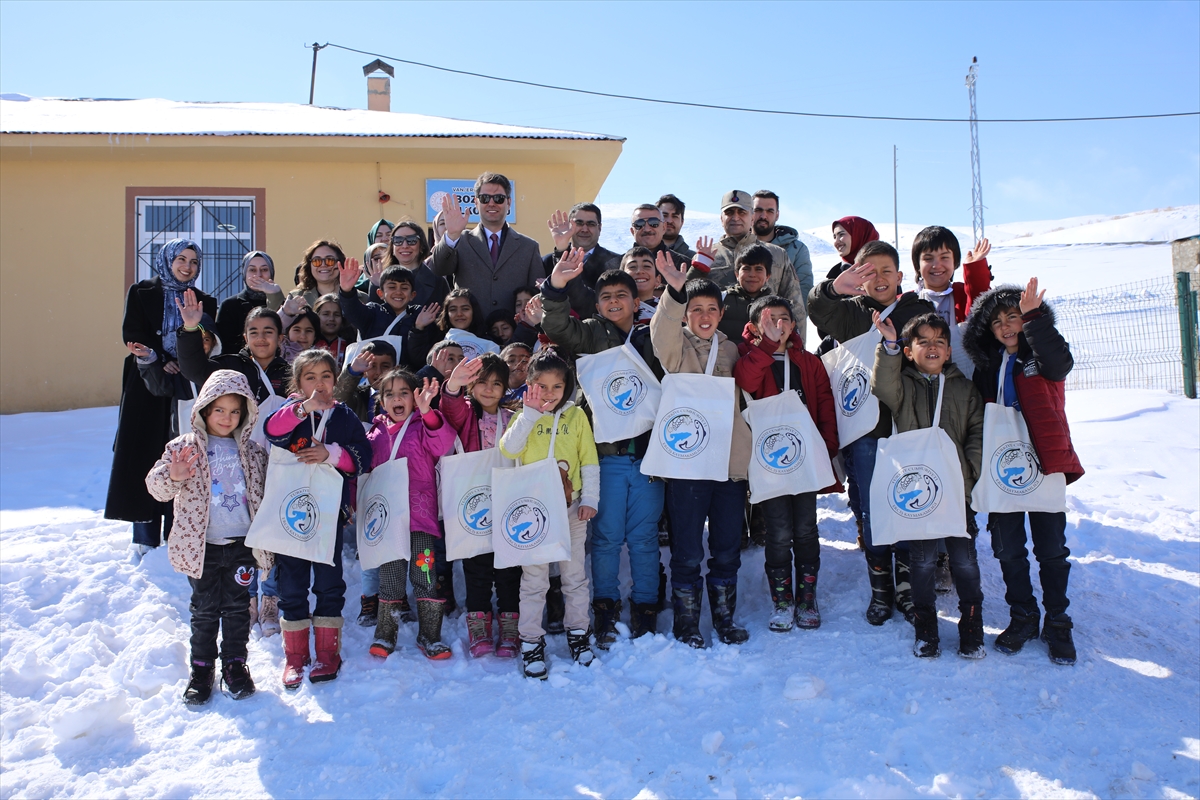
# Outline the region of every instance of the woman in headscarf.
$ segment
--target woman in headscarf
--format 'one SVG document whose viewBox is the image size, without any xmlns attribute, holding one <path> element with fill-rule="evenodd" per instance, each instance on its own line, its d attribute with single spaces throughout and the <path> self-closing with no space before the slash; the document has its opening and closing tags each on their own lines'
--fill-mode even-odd
<svg viewBox="0 0 1200 800">
<path fill-rule="evenodd" d="M 836 279 L 842 272 L 852 266 L 859 250 L 868 242 L 878 240 L 879 234 L 873 224 L 864 218 L 853 216 L 846 216 L 832 223 L 833 244 L 841 259 L 827 274 L 827 280 Z"/>
<path fill-rule="evenodd" d="M 161 544 L 164 533 L 169 533 L 171 521 L 170 505 L 155 500 L 146 489 L 145 478 L 170 439 L 174 398 L 156 396 L 148 390 L 138 370 L 137 357 L 130 353 L 124 361 L 119 416 L 104 518 L 133 522 L 133 543 L 131 549 L 137 558 Z M 194 288 L 201 271 L 202 250 L 193 240 L 175 239 L 164 244 L 153 262 L 154 277 L 134 284 L 128 291 L 122 327 L 122 340 L 128 344 L 141 344 L 162 362 L 164 372 L 180 382 L 182 391 L 187 384 L 178 367 L 177 333 L 182 324 L 180 309 L 183 293 L 189 289 L 194 290 L 205 312 L 213 317 L 217 312 L 216 299 Z"/>
<path fill-rule="evenodd" d="M 252 309 L 261 306 L 277 311 L 284 301 L 283 291 L 275 282 L 275 266 L 270 256 L 263 251 L 252 250 L 243 255 L 241 265 L 246 289 L 222 302 L 216 317 L 216 328 L 224 353 L 236 353 L 245 346 L 244 329 L 245 320 Z"/>
<path fill-rule="evenodd" d="M 390 221 L 381 218 L 372 227 L 368 233 L 368 245 L 379 243 L 389 245 L 394 226 Z"/>
</svg>

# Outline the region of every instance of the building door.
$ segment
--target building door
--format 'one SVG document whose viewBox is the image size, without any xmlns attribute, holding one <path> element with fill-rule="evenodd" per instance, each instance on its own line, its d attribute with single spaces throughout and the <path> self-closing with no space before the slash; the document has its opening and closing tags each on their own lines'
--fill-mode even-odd
<svg viewBox="0 0 1200 800">
<path fill-rule="evenodd" d="M 166 242 L 176 238 L 187 238 L 197 242 L 203 251 L 202 270 L 196 286 L 217 298 L 218 303 L 242 290 L 244 286 L 240 265 L 243 254 L 255 248 L 255 197 L 138 197 L 136 202 L 137 218 L 137 232 L 136 281 L 153 278 L 153 260 Z"/>
</svg>

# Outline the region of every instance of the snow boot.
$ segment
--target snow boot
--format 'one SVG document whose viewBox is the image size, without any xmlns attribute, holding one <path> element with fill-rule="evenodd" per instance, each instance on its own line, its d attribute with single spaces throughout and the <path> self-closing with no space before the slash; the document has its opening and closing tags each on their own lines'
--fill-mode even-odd
<svg viewBox="0 0 1200 800">
<path fill-rule="evenodd" d="M 360 612 L 357 618 L 357 625 L 364 627 L 374 627 L 378 624 L 379 596 L 377 595 L 361 596 L 360 605 Z"/>
<path fill-rule="evenodd" d="M 192 660 L 190 678 L 182 699 L 185 704 L 193 706 L 205 705 L 210 700 L 214 683 L 215 667 L 214 663 Z"/>
<path fill-rule="evenodd" d="M 443 575 L 439 574 L 436 579 L 436 597 L 443 601 L 442 614 L 443 618 L 451 616 L 458 609 L 456 600 L 454 595 L 452 574 Z M 420 606 L 418 602 L 418 622 L 420 615 Z"/>
<path fill-rule="evenodd" d="M 329 617 L 317 616 L 313 618 L 315 659 L 309 674 L 310 682 L 316 683 L 334 680 L 338 675 L 342 661 L 340 656 L 341 634 L 344 622 L 342 617 Z"/>
<path fill-rule="evenodd" d="M 221 681 L 223 692 L 233 700 L 242 700 L 254 694 L 256 687 L 248 670 L 245 659 L 240 658 L 222 659 L 222 674 Z"/>
<path fill-rule="evenodd" d="M 631 600 L 630 621 L 630 638 L 635 639 L 647 634 L 652 635 L 657 634 L 658 606 L 654 603 L 638 603 Z"/>
<path fill-rule="evenodd" d="M 1026 642 L 1037 639 L 1039 635 L 1040 623 L 1040 614 L 1036 610 L 1029 615 L 1014 607 L 1010 612 L 1010 622 L 1007 628 L 996 638 L 994 646 L 997 651 L 1007 655 L 1013 655 L 1021 651 Z"/>
<path fill-rule="evenodd" d="M 599 649 L 607 651 L 617 639 L 618 635 L 616 624 L 619 619 L 622 608 L 622 601 L 606 598 L 598 598 L 593 601 L 593 610 L 595 622 L 596 640 L 596 645 Z"/>
<path fill-rule="evenodd" d="M 790 632 L 794 626 L 792 581 L 789 568 L 785 570 L 767 569 L 767 576 L 773 610 L 769 619 L 769 630 L 782 633 Z"/>
<path fill-rule="evenodd" d="M 708 581 L 708 595 L 714 631 L 723 644 L 740 644 L 746 642 L 749 637 L 748 631 L 734 622 L 733 617 L 736 611 L 737 597 L 736 578 L 718 582 Z"/>
<path fill-rule="evenodd" d="M 895 598 L 895 586 L 893 578 L 891 553 L 873 554 L 869 550 L 866 554 L 872 597 L 871 602 L 866 612 L 866 618 L 870 625 L 879 626 L 892 617 Z"/>
<path fill-rule="evenodd" d="M 492 614 L 488 612 L 467 612 L 468 647 L 471 657 L 479 658 L 493 653 L 495 649 L 492 630 Z"/>
<path fill-rule="evenodd" d="M 545 602 L 546 622 L 544 628 L 546 633 L 557 635 L 565 632 L 564 620 L 565 616 L 565 602 L 562 592 L 561 576 L 554 576 L 549 579 L 549 588 L 546 594 Z"/>
<path fill-rule="evenodd" d="M 935 592 L 938 594 L 947 594 L 953 589 L 953 584 L 952 575 L 949 566 L 949 558 L 947 553 L 939 553 L 935 570 Z"/>
<path fill-rule="evenodd" d="M 311 619 L 296 620 L 282 620 L 282 626 L 285 663 L 282 680 L 285 689 L 294 690 L 299 688 L 302 682 L 305 668 L 310 662 L 310 637 Z"/>
<path fill-rule="evenodd" d="M 594 659 L 594 653 L 591 648 L 591 628 L 586 630 L 574 629 L 567 631 L 567 639 L 572 658 L 577 663 L 585 667 L 590 665 Z"/>
<path fill-rule="evenodd" d="M 261 601 L 259 616 L 260 632 L 264 638 L 278 634 L 281 630 L 278 607 L 278 598 L 264 595 Z"/>
<path fill-rule="evenodd" d="M 257 595 L 251 595 L 249 598 L 250 627 L 252 630 L 256 624 L 257 626 L 259 619 L 259 603 Z"/>
<path fill-rule="evenodd" d="M 701 610 L 702 581 L 698 581 L 692 585 L 685 587 L 673 586 L 673 637 L 693 648 L 705 648 L 705 643 L 700 631 L 699 621 Z"/>
<path fill-rule="evenodd" d="M 525 677 L 546 680 L 548 673 L 545 657 L 545 643 L 544 636 L 533 642 L 522 641 L 520 647 L 522 662 L 522 672 Z"/>
<path fill-rule="evenodd" d="M 814 629 L 820 627 L 821 619 L 816 598 L 817 581 L 819 566 L 811 563 L 811 565 L 798 565 L 797 570 L 797 594 L 795 608 L 795 623 L 797 627 L 804 629 Z"/>
<path fill-rule="evenodd" d="M 984 634 L 981 604 L 960 604 L 959 639 L 959 656 L 970 659 L 982 659 L 987 655 L 984 646 Z"/>
<path fill-rule="evenodd" d="M 432 660 L 443 660 L 451 658 L 452 654 L 451 648 L 441 641 L 441 632 L 444 615 L 444 601 L 434 599 L 418 599 L 417 606 L 419 629 L 417 639 L 417 646 L 426 657 Z"/>
<path fill-rule="evenodd" d="M 1050 660 L 1055 664 L 1064 665 L 1072 665 L 1076 663 L 1077 655 L 1072 635 L 1073 623 L 1070 617 L 1063 612 L 1053 617 L 1047 616 L 1042 631 L 1041 639 L 1048 644 Z"/>
<path fill-rule="evenodd" d="M 931 607 L 920 607 L 914 609 L 914 619 L 915 639 L 913 649 L 914 655 L 920 658 L 937 658 L 940 654 L 940 643 L 938 629 L 938 619 L 936 609 Z"/>
<path fill-rule="evenodd" d="M 374 633 L 374 640 L 369 647 L 370 655 L 380 658 L 385 659 L 395 651 L 398 633 L 399 611 L 399 602 L 386 600 L 380 602 L 377 614 L 377 620 Z"/>
<path fill-rule="evenodd" d="M 403 623 L 412 623 L 417 621 L 417 617 L 409 602 L 407 593 L 398 600 L 399 621 Z"/>
<path fill-rule="evenodd" d="M 912 598 L 911 581 L 907 552 L 898 550 L 894 552 L 895 570 L 895 606 L 909 624 L 914 624 L 914 607 Z"/>
<path fill-rule="evenodd" d="M 495 656 L 502 658 L 514 658 L 520 653 L 520 642 L 518 629 L 519 619 L 519 612 L 499 612 L 499 643 L 495 650 Z"/>
</svg>

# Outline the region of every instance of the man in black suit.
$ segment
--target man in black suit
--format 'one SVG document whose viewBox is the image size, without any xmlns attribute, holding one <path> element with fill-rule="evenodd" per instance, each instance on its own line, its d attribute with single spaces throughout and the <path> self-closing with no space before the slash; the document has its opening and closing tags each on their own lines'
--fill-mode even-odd
<svg viewBox="0 0 1200 800">
<path fill-rule="evenodd" d="M 585 260 L 582 273 L 568 283 L 566 289 L 572 309 L 584 319 L 590 318 L 595 312 L 595 300 L 594 290 L 596 282 L 612 259 L 620 259 L 619 255 L 599 245 L 598 241 L 602 226 L 601 208 L 592 203 L 576 203 L 566 215 L 558 209 L 547 223 L 554 240 L 555 250 L 542 259 L 547 277 L 568 249 L 576 247 L 585 251 Z"/>
</svg>

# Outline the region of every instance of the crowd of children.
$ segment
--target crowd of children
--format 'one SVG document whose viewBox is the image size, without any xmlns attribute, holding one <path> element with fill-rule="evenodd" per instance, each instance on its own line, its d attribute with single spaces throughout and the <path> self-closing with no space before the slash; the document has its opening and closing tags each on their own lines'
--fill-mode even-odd
<svg viewBox="0 0 1200 800">
<path fill-rule="evenodd" d="M 1064 382 L 1073 360 L 1037 285 L 992 287 L 986 239 L 962 257 L 957 238 L 943 226 L 921 230 L 911 248 L 916 288 L 906 292 L 898 253 L 861 217 L 844 217 L 832 225 L 841 263 L 798 304 L 768 288 L 780 262 L 764 244 L 739 245 L 729 287 L 708 280 L 720 247 L 702 237 L 689 264 L 664 248 L 633 247 L 599 275 L 584 268 L 591 251 L 567 245 L 547 259 L 545 280 L 516 290 L 513 307 L 483 311 L 475 294 L 434 274 L 425 231 L 413 221 L 375 223 L 363 265 L 325 238 L 309 246 L 297 271 L 299 287 L 285 299 L 270 256 L 255 250 L 242 259 L 246 289 L 219 307 L 194 287 L 202 255 L 197 243 L 176 239 L 160 253 L 164 336 L 148 342 L 125 336 L 145 390 L 172 403 L 168 444 L 144 480 L 152 499 L 165 504 L 170 561 L 192 584 L 191 678 L 183 699 L 195 705 L 209 700 L 218 672 L 226 693 L 239 700 L 255 690 L 245 662 L 251 627 L 283 635 L 285 688 L 337 678 L 347 585 L 342 553 L 363 555 L 393 518 L 405 520 L 396 548 L 363 570 L 359 624 L 375 627 L 370 656 L 391 657 L 402 625 L 417 623 L 417 649 L 430 660 L 452 657 L 441 624 L 457 609 L 447 548 L 461 552 L 443 485 L 468 461 L 525 468 L 548 460 L 557 465 L 563 490 L 535 503 L 563 506 L 521 524 L 546 527 L 566 510 L 561 559 L 506 567 L 489 547 L 462 558 L 469 656 L 517 658 L 526 677 L 546 678 L 545 636 L 564 631 L 572 659 L 585 666 L 620 639 L 624 608 L 619 573 L 623 551 L 629 563 L 628 636 L 656 634 L 660 612 L 671 609 L 673 637 L 692 647 L 706 647 L 700 616 L 706 593 L 714 639 L 736 645 L 750 638 L 738 611 L 738 577 L 751 516 L 762 521 L 773 633 L 820 627 L 817 495 L 847 492 L 872 589 L 865 619 L 881 626 L 898 610 L 913 627 L 915 656 L 938 656 L 937 573 L 948 569 L 960 607 L 958 653 L 967 659 L 985 656 L 975 513 L 986 509 L 994 556 L 1000 561 L 1011 619 L 994 648 L 1009 655 L 1040 635 L 1054 663 L 1074 664 L 1063 487 L 1083 474 L 1066 426 Z M 391 512 L 365 508 L 360 489 L 371 475 L 403 465 Z M 467 509 L 462 523 L 499 526 L 526 550 L 540 541 L 485 505 Z M 1026 435 L 1024 451 L 989 452 L 1001 412 Z M 1046 621 L 1041 620 L 1030 577 L 1027 538 L 1039 564 Z M 303 545 L 259 548 L 280 527 Z M 1010 500 L 986 500 L 992 483 L 1008 480 Z M 551 222 L 557 238 L 571 218 L 559 212 Z M 660 530 L 670 542 L 668 564 L 661 564 Z M 809 317 L 824 341 L 804 340 Z M 578 312 L 580 296 L 595 308 L 589 319 Z M 926 446 L 942 454 L 917 464 L 918 456 Z M 268 506 L 282 491 L 287 510 Z"/>
</svg>

